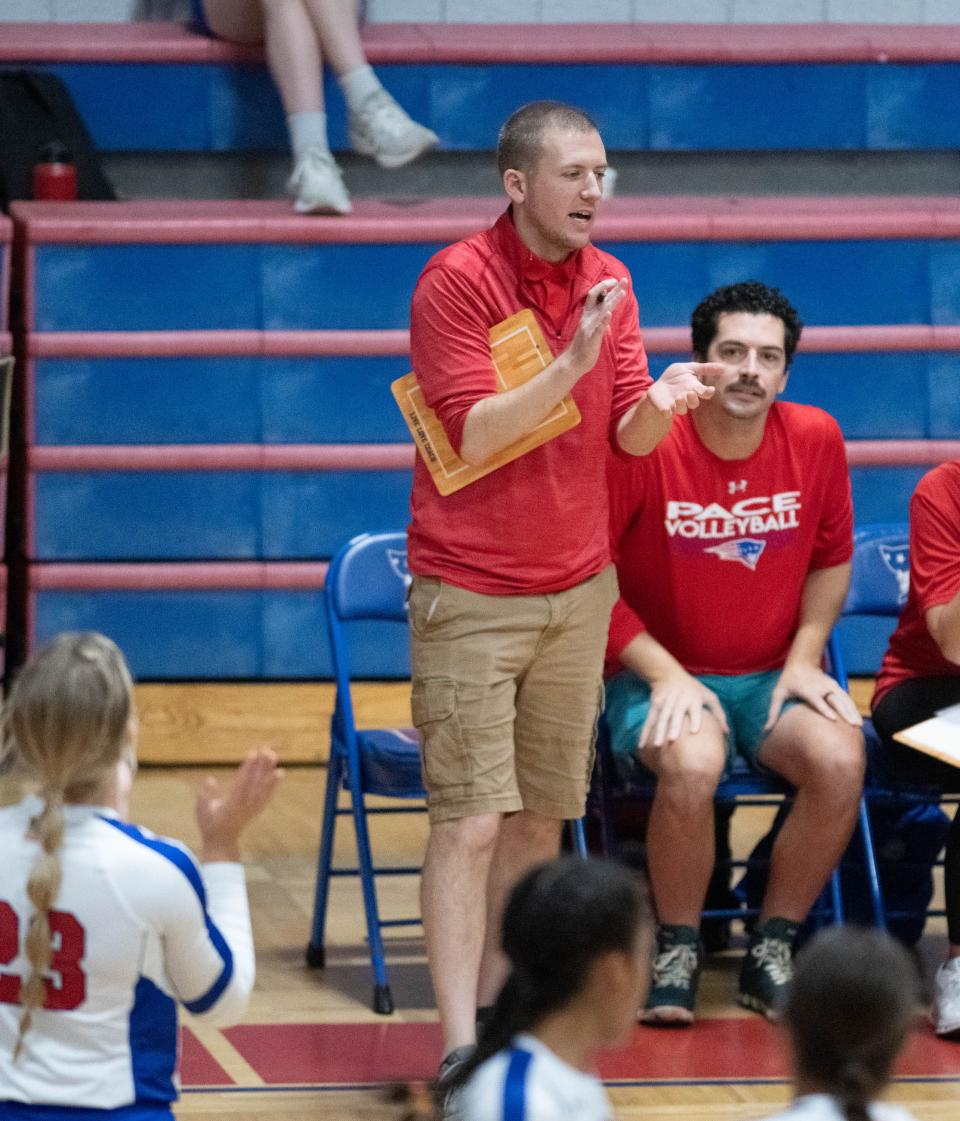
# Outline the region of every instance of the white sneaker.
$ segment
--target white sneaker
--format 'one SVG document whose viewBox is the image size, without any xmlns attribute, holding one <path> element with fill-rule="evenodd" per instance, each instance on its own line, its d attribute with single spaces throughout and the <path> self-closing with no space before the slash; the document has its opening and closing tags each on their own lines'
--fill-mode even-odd
<svg viewBox="0 0 960 1121">
<path fill-rule="evenodd" d="M 349 139 L 354 150 L 364 156 L 372 156 L 381 167 L 392 169 L 404 166 L 438 143 L 438 137 L 433 131 L 413 121 L 389 93 L 381 89 L 370 94 L 357 111 L 349 113 Z"/>
<path fill-rule="evenodd" d="M 955 957 L 942 964 L 937 971 L 934 981 L 934 1001 L 931 1017 L 937 1035 L 949 1035 L 960 1030 L 960 957 Z"/>
<path fill-rule="evenodd" d="M 353 212 L 349 194 L 343 182 L 340 169 L 330 154 L 317 148 L 309 148 L 299 159 L 287 184 L 287 190 L 294 198 L 293 208 L 298 213 L 328 213 L 346 215 Z"/>
</svg>

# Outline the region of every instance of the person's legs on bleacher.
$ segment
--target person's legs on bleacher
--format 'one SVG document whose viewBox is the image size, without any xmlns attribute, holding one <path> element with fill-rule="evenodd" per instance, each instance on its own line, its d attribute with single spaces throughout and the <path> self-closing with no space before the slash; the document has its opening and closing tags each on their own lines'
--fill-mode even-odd
<svg viewBox="0 0 960 1121">
<path fill-rule="evenodd" d="M 801 702 L 782 709 L 779 718 L 767 735 L 759 741 L 755 756 L 758 763 L 786 779 L 796 790 L 793 804 L 773 846 L 769 879 L 758 922 L 752 934 L 740 977 L 740 1003 L 769 1016 L 775 1016 L 792 974 L 793 943 L 798 930 L 841 857 L 854 828 L 863 784 L 864 756 L 862 731 L 843 719 L 831 720 Z M 766 716 L 767 709 L 761 700 L 754 710 Z"/>
<path fill-rule="evenodd" d="M 323 64 L 328 61 L 336 74 L 348 106 L 351 143 L 359 153 L 374 157 L 381 166 L 395 168 L 410 162 L 437 143 L 436 134 L 413 121 L 384 89 L 365 57 L 359 35 L 356 0 L 202 0 L 203 21 L 213 34 L 240 43 L 264 42 L 267 63 L 284 105 L 295 166 L 288 184 L 296 212 L 350 214 L 352 205 L 339 168 L 329 149 L 323 89 Z"/>
<path fill-rule="evenodd" d="M 314 23 L 325 56 L 336 74 L 347 104 L 350 144 L 359 154 L 372 157 L 381 167 L 392 169 L 406 165 L 437 144 L 438 138 L 434 132 L 414 121 L 383 87 L 364 54 L 359 32 L 357 0 L 303 0 Z"/>
<path fill-rule="evenodd" d="M 948 790 L 960 789 L 960 774 L 955 767 L 893 740 L 895 733 L 931 717 L 940 709 L 960 702 L 960 677 L 919 677 L 906 680 L 886 692 L 872 713 L 874 726 L 884 745 L 883 763 L 894 779 L 907 783 L 922 783 Z M 955 812 L 947 839 L 944 857 L 944 895 L 948 932 L 947 959 L 938 969 L 934 982 L 934 1004 L 931 1016 L 937 1034 L 953 1036 L 960 1032 L 960 818 Z"/>
</svg>

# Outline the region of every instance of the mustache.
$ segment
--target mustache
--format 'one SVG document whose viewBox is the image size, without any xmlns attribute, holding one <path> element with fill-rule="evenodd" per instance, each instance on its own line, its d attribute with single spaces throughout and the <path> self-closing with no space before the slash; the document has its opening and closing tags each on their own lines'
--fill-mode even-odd
<svg viewBox="0 0 960 1121">
<path fill-rule="evenodd" d="M 736 382 L 732 383 L 726 388 L 725 392 L 747 392 L 757 396 L 764 396 L 765 394 L 758 380 L 756 379 L 739 378 Z"/>
</svg>

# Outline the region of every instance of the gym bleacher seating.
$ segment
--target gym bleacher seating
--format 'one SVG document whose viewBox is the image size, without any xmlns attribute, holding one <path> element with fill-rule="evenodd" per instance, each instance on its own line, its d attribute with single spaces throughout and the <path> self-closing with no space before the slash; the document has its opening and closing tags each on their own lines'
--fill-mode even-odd
<svg viewBox="0 0 960 1121">
<path fill-rule="evenodd" d="M 917 26 L 898 24 L 637 24 L 621 25 L 370 24 L 363 30 L 367 54 L 387 85 L 416 119 L 435 129 L 448 150 L 486 150 L 507 113 L 524 101 L 550 96 L 580 104 L 598 118 L 609 149 L 689 150 L 806 149 L 884 150 L 960 148 L 960 117 L 944 108 L 956 103 L 960 80 L 960 26 Z M 203 151 L 278 149 L 285 143 L 281 106 L 257 52 L 205 37 L 189 25 L 174 23 L 92 24 L 5 23 L 0 62 L 48 67 L 65 80 L 99 147 L 106 150 Z M 330 83 L 330 139 L 334 149 L 347 144 L 341 100 Z"/>
<path fill-rule="evenodd" d="M 319 614 L 324 561 L 344 539 L 372 525 L 404 526 L 412 453 L 387 385 L 407 368 L 406 311 L 415 276 L 437 247 L 489 224 L 502 205 L 498 198 L 394 203 L 360 201 L 353 218 L 297 219 L 280 202 L 26 203 L 13 207 L 24 245 L 27 526 L 31 625 L 37 638 L 68 626 L 97 626 L 118 637 L 141 677 L 302 677 L 329 673 Z M 620 198 L 607 204 L 595 238 L 625 260 L 632 271 L 655 370 L 686 353 L 688 309 L 712 286 L 753 274 L 785 287 L 810 325 L 789 395 L 830 407 L 850 440 L 858 520 L 896 520 L 923 470 L 914 443 L 905 463 L 876 467 L 877 440 L 950 440 L 960 437 L 960 286 L 956 285 L 960 207 L 958 199 L 800 199 Z M 363 673 L 376 674 L 376 645 L 371 643 Z"/>
<path fill-rule="evenodd" d="M 149 202 L 102 204 L 18 204 L 15 211 L 24 250 L 25 551 L 30 639 L 75 626 L 104 628 L 121 642 L 140 678 L 298 678 L 330 675 L 319 610 L 326 558 L 355 531 L 405 525 L 412 449 L 387 385 L 407 369 L 407 311 L 414 278 L 434 250 L 493 221 L 501 198 L 359 200 L 352 218 L 297 218 L 280 202 Z M 373 24 L 363 31 L 370 60 L 413 115 L 436 128 L 448 149 L 488 149 L 503 117 L 522 100 L 543 96 L 567 98 L 593 111 L 612 150 L 956 148 L 960 121 L 944 111 L 960 86 L 960 28 L 865 25 L 476 25 Z M 960 205 L 955 198 L 642 198 L 617 198 L 606 206 L 595 236 L 631 268 L 655 372 L 687 351 L 689 310 L 712 286 L 754 275 L 785 288 L 809 326 L 787 396 L 823 405 L 838 417 L 849 443 L 858 521 L 899 520 L 916 480 L 936 459 L 957 453 L 960 434 Z M 283 114 L 258 52 L 204 37 L 185 24 L 7 24 L 0 42 L 0 64 L 47 66 L 63 76 L 101 149 L 206 152 L 283 148 Z M 332 146 L 346 145 L 339 93 L 330 101 Z M 371 640 L 359 673 L 377 674 L 377 649 Z M 9 278 L 9 227 L 0 226 L 4 273 Z"/>
</svg>

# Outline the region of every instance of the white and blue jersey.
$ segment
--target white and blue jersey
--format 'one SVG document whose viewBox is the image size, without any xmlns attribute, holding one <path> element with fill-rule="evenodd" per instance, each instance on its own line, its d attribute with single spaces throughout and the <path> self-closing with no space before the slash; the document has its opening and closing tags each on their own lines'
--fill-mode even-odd
<svg viewBox="0 0 960 1121">
<path fill-rule="evenodd" d="M 463 1121 L 571 1121 L 612 1121 L 613 1115 L 609 1100 L 599 1079 L 574 1068 L 560 1059 L 539 1040 L 529 1034 L 519 1034 L 514 1038 L 512 1047 L 498 1053 L 480 1066 L 463 1089 L 460 1103 Z"/>
<path fill-rule="evenodd" d="M 233 1023 L 243 1015 L 254 980 L 254 955 L 242 865 L 210 862 L 201 868 L 183 845 L 121 821 L 111 809 L 82 805 L 64 806 L 66 829 L 61 850 L 62 884 L 49 915 L 54 950 L 44 1005 L 35 1011 L 18 1060 L 12 1059 L 21 1017 L 20 986 L 31 970 L 24 949 L 31 908 L 25 886 L 40 847 L 29 829 L 43 803 L 31 796 L 18 805 L 0 809 L 0 1063 L 0 1116 L 17 1120 L 78 1121 L 88 1115 L 126 1121 L 169 1116 L 169 1103 L 177 1097 L 177 1003 L 214 1024 Z"/>
</svg>

